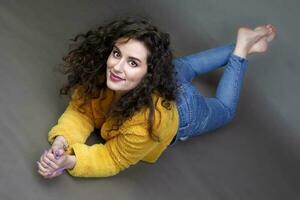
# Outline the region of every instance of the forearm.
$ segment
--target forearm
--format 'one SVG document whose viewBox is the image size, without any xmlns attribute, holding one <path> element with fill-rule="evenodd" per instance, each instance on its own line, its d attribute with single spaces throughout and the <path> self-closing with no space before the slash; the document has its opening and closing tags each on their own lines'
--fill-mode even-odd
<svg viewBox="0 0 300 200">
<path fill-rule="evenodd" d="M 78 112 L 76 106 L 75 108 L 74 104 L 70 103 L 65 111 L 58 120 L 58 123 L 53 127 L 51 129 L 48 133 L 48 140 L 51 144 L 54 142 L 54 138 L 55 138 L 59 136 L 63 136 L 64 138 L 68 143 L 70 145 L 74 143 L 84 143 L 93 130 L 94 128 L 94 122 L 93 117 L 89 114 L 85 114 Z"/>
<path fill-rule="evenodd" d="M 121 169 L 116 163 L 108 150 L 103 144 L 95 144 L 90 146 L 83 144 L 71 144 L 72 151 L 68 158 L 68 159 L 72 166 L 70 166 L 67 170 L 70 175 L 77 177 L 105 177 L 112 176 L 118 173 Z"/>
</svg>

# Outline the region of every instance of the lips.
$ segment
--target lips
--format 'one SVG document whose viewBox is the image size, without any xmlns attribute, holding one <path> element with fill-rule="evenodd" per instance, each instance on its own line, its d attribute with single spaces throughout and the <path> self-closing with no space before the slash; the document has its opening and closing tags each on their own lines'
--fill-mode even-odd
<svg viewBox="0 0 300 200">
<path fill-rule="evenodd" d="M 126 80 L 124 79 L 123 79 L 120 77 L 111 72 L 111 76 L 116 79 L 121 80 Z"/>
</svg>

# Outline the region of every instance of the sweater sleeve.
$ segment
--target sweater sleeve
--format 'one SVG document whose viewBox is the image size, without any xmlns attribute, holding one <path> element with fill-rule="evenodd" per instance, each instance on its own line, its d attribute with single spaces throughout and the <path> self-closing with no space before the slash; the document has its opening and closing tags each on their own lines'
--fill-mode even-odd
<svg viewBox="0 0 300 200">
<path fill-rule="evenodd" d="M 95 127 L 94 120 L 92 112 L 91 103 L 86 103 L 82 108 L 85 112 L 83 113 L 78 110 L 79 106 L 82 102 L 82 99 L 78 97 L 79 91 L 78 89 L 73 92 L 72 99 L 69 103 L 66 109 L 59 119 L 57 124 L 53 127 L 51 129 L 48 133 L 48 141 L 52 144 L 56 136 L 62 135 L 67 141 L 69 145 L 69 148 L 67 152 L 70 152 L 70 145 L 77 143 L 84 143 Z"/>
<path fill-rule="evenodd" d="M 68 169 L 69 174 L 73 176 L 82 177 L 105 177 L 112 176 L 117 174 L 128 167 L 137 163 L 143 158 L 154 148 L 158 145 L 158 142 L 153 141 L 144 127 L 140 126 L 135 126 L 125 130 L 125 132 L 118 135 L 109 140 L 104 144 L 97 144 L 90 146 L 84 144 L 76 143 L 71 146 L 72 150 L 72 154 L 76 155 L 76 163 L 73 169 Z"/>
</svg>

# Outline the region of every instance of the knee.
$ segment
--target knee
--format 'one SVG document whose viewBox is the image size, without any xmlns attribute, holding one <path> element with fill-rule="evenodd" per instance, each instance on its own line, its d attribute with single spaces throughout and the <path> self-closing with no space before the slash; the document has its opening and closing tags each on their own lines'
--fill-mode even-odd
<svg viewBox="0 0 300 200">
<path fill-rule="evenodd" d="M 235 119 L 236 113 L 236 109 L 228 109 L 227 116 L 227 123 L 231 122 L 232 120 L 233 122 L 234 117 Z"/>
<path fill-rule="evenodd" d="M 217 99 L 218 102 L 221 106 L 224 113 L 225 111 L 225 124 L 229 123 L 230 122 L 233 120 L 236 114 L 236 106 L 232 105 L 227 105 L 223 102 L 221 100 Z"/>
</svg>

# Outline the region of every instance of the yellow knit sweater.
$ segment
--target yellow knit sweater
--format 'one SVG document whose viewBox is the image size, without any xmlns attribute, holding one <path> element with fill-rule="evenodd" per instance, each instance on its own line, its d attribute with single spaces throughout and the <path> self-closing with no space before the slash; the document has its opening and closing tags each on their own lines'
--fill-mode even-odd
<svg viewBox="0 0 300 200">
<path fill-rule="evenodd" d="M 155 163 L 162 153 L 170 143 L 177 131 L 179 122 L 178 112 L 175 102 L 171 102 L 172 109 L 168 110 L 161 105 L 163 98 L 152 93 L 152 97 L 155 108 L 153 127 L 153 133 L 161 138 L 161 142 L 157 142 L 152 140 L 147 130 L 149 109 L 143 109 L 135 114 L 131 119 L 124 122 L 118 131 L 109 131 L 114 123 L 112 118 L 105 119 L 104 114 L 110 109 L 115 92 L 106 87 L 98 99 L 93 99 L 84 105 L 85 114 L 81 113 L 77 110 L 78 106 L 83 100 L 79 98 L 80 89 L 75 90 L 72 96 L 72 99 L 65 111 L 58 120 L 58 123 L 48 132 L 48 141 L 52 144 L 56 136 L 61 135 L 66 139 L 69 145 L 67 153 L 76 155 L 76 163 L 74 168 L 67 170 L 72 176 L 85 177 L 106 177 L 115 175 L 128 167 L 137 163 L 141 160 L 151 163 Z M 101 128 L 101 136 L 106 141 L 105 144 L 96 144 L 89 146 L 84 144 L 90 134 L 93 132 L 94 128 Z"/>
</svg>

